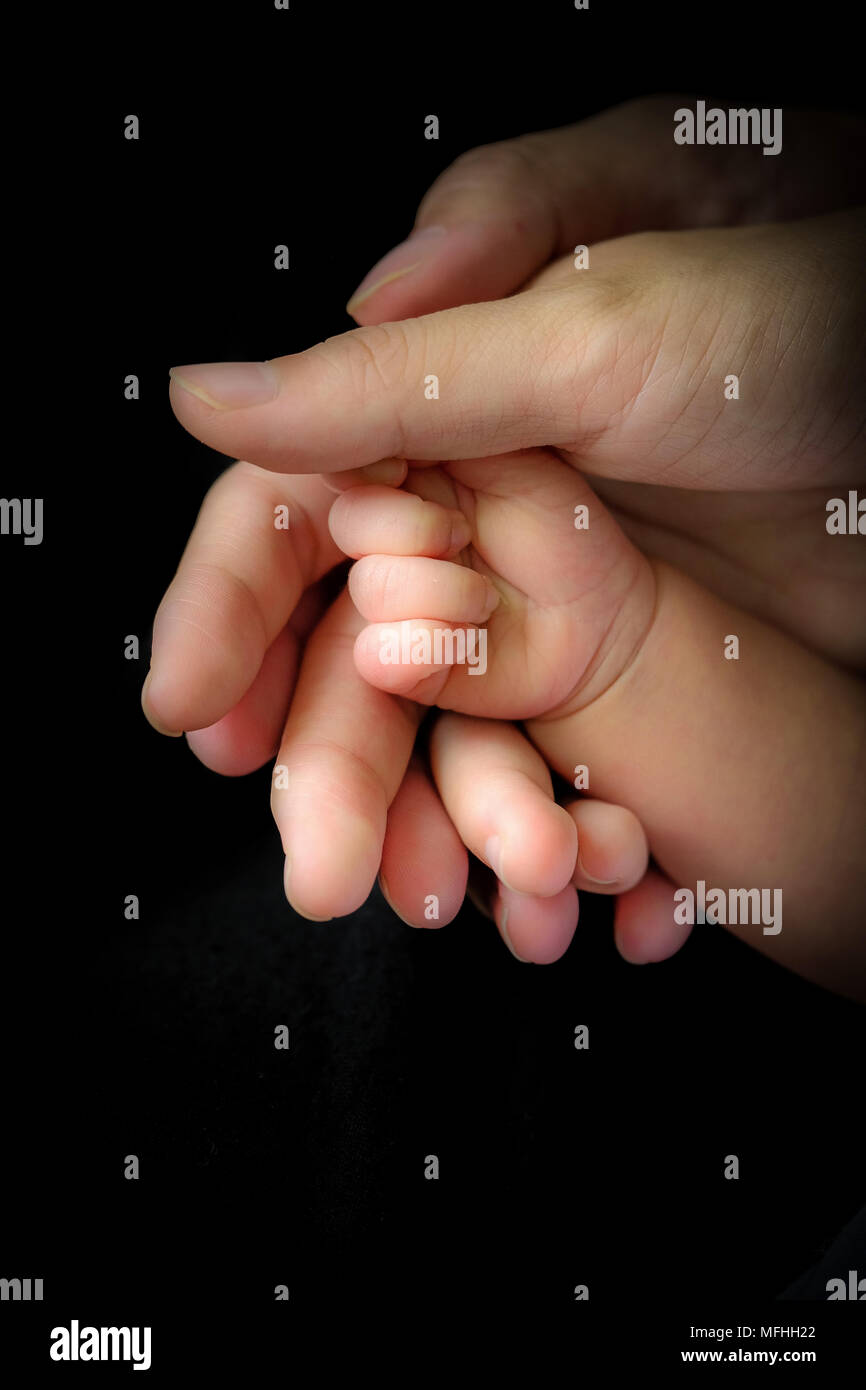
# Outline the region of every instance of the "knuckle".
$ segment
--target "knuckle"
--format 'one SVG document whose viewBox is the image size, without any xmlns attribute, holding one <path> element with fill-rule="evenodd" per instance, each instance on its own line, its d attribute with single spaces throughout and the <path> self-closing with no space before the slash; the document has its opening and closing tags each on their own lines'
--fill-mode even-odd
<svg viewBox="0 0 866 1390">
<path fill-rule="evenodd" d="M 554 425 L 561 442 L 578 436 L 602 401 L 613 417 L 620 406 L 620 387 L 635 380 L 648 351 L 646 323 L 653 320 L 641 308 L 642 291 L 630 275 L 600 269 L 590 277 L 582 277 L 567 285 L 548 284 L 529 291 L 535 309 L 527 326 L 526 339 L 532 358 L 538 365 L 535 408 Z"/>
<path fill-rule="evenodd" d="M 319 352 L 337 368 L 343 378 L 348 373 L 353 393 L 360 399 L 366 399 L 390 392 L 405 380 L 411 355 L 409 340 L 402 323 L 390 323 L 359 328 L 349 333 L 330 339 L 319 345 Z"/>
<path fill-rule="evenodd" d="M 199 513 L 198 525 L 209 533 L 218 532 L 227 527 L 234 534 L 240 533 L 253 517 L 261 513 L 261 498 L 276 493 L 273 473 L 245 461 L 239 461 L 229 466 L 211 484 L 205 493 Z"/>
<path fill-rule="evenodd" d="M 201 511 L 213 509 L 226 499 L 234 498 L 239 490 L 243 487 L 246 476 L 246 470 L 252 466 L 238 461 L 231 465 L 218 475 L 216 479 L 209 486 L 204 495 Z"/>
<path fill-rule="evenodd" d="M 488 178 L 498 186 L 508 188 L 518 184 L 522 189 L 529 182 L 532 186 L 539 182 L 539 169 L 531 157 L 533 147 L 529 136 L 514 140 L 495 142 L 479 146 L 460 155 L 451 166 L 446 176 L 455 183 Z"/>
<path fill-rule="evenodd" d="M 224 656 L 227 644 L 225 634 L 230 631 L 239 634 L 238 643 L 246 649 L 263 651 L 267 635 L 261 608 L 255 595 L 242 577 L 220 560 L 190 559 L 178 573 L 160 605 L 156 621 L 160 626 L 169 621 L 196 630 L 210 648 Z"/>
</svg>

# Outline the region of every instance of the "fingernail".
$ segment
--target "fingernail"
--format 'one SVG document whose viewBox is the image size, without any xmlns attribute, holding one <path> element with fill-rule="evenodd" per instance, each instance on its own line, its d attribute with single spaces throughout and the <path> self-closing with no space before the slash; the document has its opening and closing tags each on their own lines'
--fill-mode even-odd
<svg viewBox="0 0 866 1390">
<path fill-rule="evenodd" d="M 197 364 L 171 368 L 169 372 L 170 379 L 186 391 L 214 409 L 227 410 L 256 406 L 272 401 L 276 397 L 279 387 L 278 378 L 269 363 L 250 362 Z"/>
<path fill-rule="evenodd" d="M 487 587 L 489 592 L 485 606 L 483 610 L 482 622 L 486 621 L 499 605 L 500 599 L 500 594 L 488 577 L 484 576 Z"/>
<path fill-rule="evenodd" d="M 393 903 L 387 883 L 380 871 L 379 878 L 379 885 L 382 895 L 392 912 L 406 925 L 415 929 L 415 924 L 409 922 L 397 910 Z"/>
<path fill-rule="evenodd" d="M 346 312 L 351 313 L 385 286 L 417 269 L 426 258 L 437 241 L 447 235 L 448 229 L 440 226 L 425 228 L 412 235 L 389 252 L 366 275 L 346 305 Z"/>
<path fill-rule="evenodd" d="M 404 460 L 388 459 L 364 467 L 360 470 L 366 480 L 371 482 L 386 485 L 395 485 L 402 482 L 407 471 L 407 466 Z"/>
<path fill-rule="evenodd" d="M 484 850 L 484 858 L 488 865 L 498 877 L 501 877 L 500 870 L 502 854 L 501 847 L 501 836 L 495 835 L 488 838 L 485 843 Z"/>
<path fill-rule="evenodd" d="M 602 880 L 590 874 L 585 868 L 582 862 L 579 853 L 575 864 L 584 879 L 601 887 L 611 887 L 617 884 L 620 880 L 616 879 L 606 880 Z"/>
<path fill-rule="evenodd" d="M 453 513 L 449 546 L 450 551 L 459 551 L 465 548 L 470 544 L 472 537 L 472 527 L 463 513 Z"/>
<path fill-rule="evenodd" d="M 515 958 L 523 963 L 534 963 L 524 958 L 519 956 L 516 951 L 507 932 L 508 908 L 503 905 L 501 912 L 501 917 L 498 923 L 499 929 L 507 947 L 511 953 Z"/>
<path fill-rule="evenodd" d="M 503 849 L 500 835 L 493 835 L 486 840 L 484 850 L 484 859 L 495 873 L 500 882 L 512 891 L 517 892 L 505 877 L 502 869 L 503 859 Z"/>
<path fill-rule="evenodd" d="M 183 737 L 183 731 L 170 730 L 163 725 L 148 707 L 148 694 L 153 672 L 149 670 L 141 691 L 141 704 L 143 712 L 148 722 L 156 731 L 162 735 L 173 738 Z"/>
</svg>

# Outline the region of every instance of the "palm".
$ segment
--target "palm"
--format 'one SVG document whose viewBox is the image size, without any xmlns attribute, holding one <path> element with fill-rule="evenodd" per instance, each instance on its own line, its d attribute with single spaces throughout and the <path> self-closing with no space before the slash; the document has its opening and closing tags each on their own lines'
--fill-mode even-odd
<svg viewBox="0 0 866 1390">
<path fill-rule="evenodd" d="M 581 477 L 552 450 L 529 450 L 487 459 L 453 462 L 411 473 L 406 487 L 419 495 L 463 511 L 473 524 L 473 541 L 458 560 L 490 578 L 502 598 L 487 624 L 486 674 L 473 676 L 467 663 L 421 681 L 409 694 L 426 703 L 485 717 L 525 719 L 562 711 L 581 685 L 632 586 L 635 571 L 646 564 L 598 503 Z M 589 507 L 589 529 L 575 528 L 575 506 Z"/>
</svg>

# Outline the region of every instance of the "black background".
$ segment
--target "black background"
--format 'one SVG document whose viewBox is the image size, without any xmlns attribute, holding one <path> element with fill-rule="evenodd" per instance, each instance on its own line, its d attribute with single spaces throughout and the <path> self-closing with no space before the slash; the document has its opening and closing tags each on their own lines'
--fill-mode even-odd
<svg viewBox="0 0 866 1390">
<path fill-rule="evenodd" d="M 22 108 L 36 134 L 28 166 L 46 214 L 33 219 L 35 352 L 11 376 L 13 407 L 35 387 L 27 447 L 5 453 L 3 495 L 45 497 L 45 542 L 37 548 L 3 537 L 5 796 L 2 1050 L 4 1061 L 2 1276 L 44 1277 L 44 1305 L 2 1305 L 4 1345 L 47 1364 L 48 1328 L 71 1320 L 154 1325 L 154 1376 L 200 1362 L 202 1327 L 213 1359 L 263 1350 L 320 1318 L 417 1311 L 425 1318 L 485 1307 L 513 1325 L 561 1322 L 572 1334 L 575 1367 L 593 1335 L 652 1364 L 674 1364 L 692 1321 L 836 1322 L 822 1333 L 827 1357 L 858 1309 L 772 1305 L 865 1201 L 866 1147 L 857 1097 L 866 1061 L 862 1010 L 784 973 L 722 932 L 700 928 L 671 963 L 637 971 L 614 952 L 608 905 L 585 897 L 575 944 L 555 967 L 522 967 L 471 906 L 441 932 L 411 932 L 375 896 L 352 918 L 316 926 L 294 916 L 283 898 L 281 847 L 268 810 L 269 771 L 224 781 L 147 726 L 138 708 L 152 619 L 207 487 L 227 462 L 184 434 L 167 407 L 167 368 L 174 363 L 275 357 L 352 326 L 342 306 L 369 266 L 409 231 L 420 195 L 457 154 L 480 143 L 572 121 L 630 96 L 672 89 L 767 106 L 857 107 L 860 78 L 842 7 L 567 5 L 303 5 L 279 13 L 262 3 L 105 10 L 73 22 L 56 79 L 44 70 Z M 291 271 L 273 270 L 273 246 L 290 245 Z M 141 637 L 141 662 L 123 660 L 126 634 Z M 740 1181 L 723 1180 L 724 1155 L 740 1155 Z M 127 373 L 141 377 L 141 401 L 122 399 Z M 140 116 L 140 142 L 123 140 L 123 117 Z M 141 921 L 124 921 L 126 894 L 140 895 Z M 290 1026 L 290 1052 L 274 1051 L 274 1027 Z M 140 1181 L 123 1179 L 124 1155 L 140 1157 Z M 439 142 L 422 138 L 427 113 L 440 116 Z M 427 1153 L 440 1156 L 441 1180 L 423 1179 Z M 590 1051 L 574 1050 L 574 1027 L 589 1025 Z M 590 1285 L 590 1304 L 573 1303 L 576 1284 Z M 278 1283 L 290 1286 L 289 1304 L 272 1302 Z"/>
</svg>

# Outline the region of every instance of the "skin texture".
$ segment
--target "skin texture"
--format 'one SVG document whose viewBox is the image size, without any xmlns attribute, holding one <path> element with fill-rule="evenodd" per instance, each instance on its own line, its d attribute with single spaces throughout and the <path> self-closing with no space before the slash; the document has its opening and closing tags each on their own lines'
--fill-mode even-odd
<svg viewBox="0 0 866 1390">
<path fill-rule="evenodd" d="M 668 249 L 663 238 L 633 238 L 591 251 L 595 289 L 565 261 L 535 285 L 541 294 L 474 308 L 470 301 L 512 294 L 551 257 L 583 242 L 651 228 L 750 222 L 822 211 L 862 198 L 856 149 L 864 140 L 858 122 L 786 111 L 785 154 L 771 161 L 748 149 L 674 148 L 669 136 L 672 110 L 690 99 L 678 96 L 631 103 L 576 126 L 470 152 L 438 180 L 422 204 L 416 226 L 445 226 L 447 234 L 430 237 L 415 267 L 366 297 L 353 312 L 372 332 L 348 334 L 271 366 L 284 389 L 266 406 L 230 411 L 215 408 L 173 384 L 171 400 L 183 424 L 213 446 L 279 470 L 344 469 L 396 452 L 427 458 L 443 453 L 493 453 L 504 425 L 521 444 L 565 438 L 580 466 L 595 439 L 549 430 L 563 418 L 573 424 L 575 388 L 583 422 L 604 414 L 597 441 L 610 444 L 617 426 L 616 392 L 593 366 L 611 362 L 628 398 L 620 367 L 636 355 L 620 329 L 634 324 L 635 291 L 677 279 L 685 308 L 703 303 L 700 328 L 719 320 L 703 349 L 724 373 L 742 366 L 723 361 L 759 309 L 767 282 L 784 282 L 785 255 L 773 229 L 762 229 L 764 251 L 751 282 L 741 274 L 748 257 Z M 600 452 L 609 477 L 593 481 L 629 534 L 650 554 L 668 556 L 712 588 L 850 665 L 862 661 L 862 631 L 852 619 L 861 570 L 851 544 L 813 525 L 828 495 L 823 484 L 810 496 L 816 462 L 839 476 L 856 468 L 859 422 L 842 403 L 836 437 L 814 401 L 847 395 L 843 368 L 863 334 L 847 310 L 852 232 L 826 223 L 812 231 L 812 259 L 804 278 L 825 318 L 819 389 L 798 416 L 770 394 L 753 393 L 738 436 L 716 435 L 710 469 L 703 455 L 702 410 L 666 413 L 664 388 L 654 394 L 664 419 L 653 421 L 638 392 L 636 453 Z M 210 584 L 193 597 L 214 624 L 211 654 L 181 644 L 166 662 L 155 647 L 156 695 L 146 699 L 150 718 L 166 723 L 182 676 L 179 656 L 194 657 L 190 669 L 223 679 L 237 659 L 222 605 L 234 602 L 237 547 L 208 522 L 218 558 Z M 652 874 L 617 900 L 617 942 L 629 959 L 651 958 L 665 935 Z M 682 333 L 669 339 L 684 387 L 715 377 L 712 364 Z M 242 771 L 244 739 L 226 735 L 245 726 L 227 705 L 207 752 L 218 763 L 236 744 L 235 771 Z M 418 369 L 437 370 L 452 359 L 459 373 L 433 406 L 418 390 Z M 273 697 L 251 748 L 273 750 L 288 696 Z M 445 315 L 377 329 L 383 320 L 408 318 L 463 304 L 453 322 Z M 235 503 L 260 525 L 257 484 Z M 188 692 L 194 721 L 207 703 L 207 679 Z M 657 430 L 648 468 L 641 458 L 640 431 Z M 553 292 L 557 276 L 584 297 L 568 301 Z M 797 358 L 796 333 L 787 328 L 786 368 Z M 792 399 L 805 384 L 790 370 L 784 380 Z M 332 429 L 333 400 L 345 402 L 345 417 Z M 294 636 L 274 638 L 286 644 L 289 682 Z M 646 927 L 643 956 L 634 941 L 641 921 Z M 784 314 L 775 326 L 778 343 L 786 342 Z M 284 490 L 311 479 L 275 479 Z M 650 344 L 660 320 L 643 330 Z M 362 476 L 344 472 L 340 487 Z M 298 597 L 282 605 L 285 620 Z"/>
<path fill-rule="evenodd" d="M 332 526 L 344 549 L 361 555 L 386 525 L 401 553 L 361 560 L 350 578 L 350 593 L 369 626 L 355 641 L 355 663 L 367 682 L 442 708 L 527 718 L 526 729 L 552 768 L 568 777 L 579 759 L 589 767 L 593 792 L 632 809 L 646 830 L 654 859 L 672 883 L 685 887 L 765 888 L 782 892 L 782 931 L 767 934 L 753 918 L 730 929 L 781 963 L 831 988 L 866 999 L 866 971 L 861 906 L 866 877 L 860 850 L 866 814 L 866 700 L 861 682 L 741 610 L 722 602 L 672 568 L 641 556 L 584 483 L 554 452 L 535 450 L 423 472 L 408 484 L 448 497 L 451 482 L 473 521 L 473 541 L 459 560 L 493 582 L 503 598 L 487 621 L 488 671 L 474 677 L 465 665 L 382 664 L 380 636 L 396 620 L 420 627 L 428 608 L 394 611 L 396 596 L 417 599 L 408 551 L 412 509 L 399 492 L 380 497 L 373 520 L 367 488 L 348 491 L 334 504 Z M 441 623 L 450 622 L 450 595 L 459 614 L 463 593 L 459 564 L 441 560 L 426 581 Z M 626 952 L 677 947 L 671 886 L 667 885 L 668 938 L 653 934 L 653 948 L 632 940 L 634 918 L 619 923 Z M 520 847 L 516 838 L 497 847 L 505 866 L 480 853 L 506 882 Z M 572 523 L 572 498 L 589 506 L 590 529 L 576 533 Z M 739 660 L 725 659 L 731 633 L 739 639 Z M 820 758 L 801 755 L 819 730 Z M 660 906 L 665 895 L 655 880 L 646 888 Z M 518 547 L 509 503 L 521 520 Z M 386 590 L 375 568 L 388 564 Z M 381 621 L 386 594 L 390 616 Z"/>
<path fill-rule="evenodd" d="M 420 203 L 411 238 L 401 247 L 399 277 L 381 263 L 369 271 L 346 307 L 361 326 L 408 318 L 475 302 L 500 299 L 521 289 L 542 267 L 581 244 L 589 245 L 636 232 L 741 225 L 795 219 L 862 203 L 866 189 L 866 127 L 861 119 L 829 113 L 784 110 L 784 152 L 770 159 L 751 146 L 675 146 L 672 139 L 673 114 L 678 107 L 694 105 L 695 95 L 671 93 L 626 102 L 573 125 L 489 144 L 466 152 L 438 177 Z M 418 243 L 416 234 L 437 227 L 435 237 Z M 706 101 L 708 106 L 730 104 L 720 95 Z"/>
<path fill-rule="evenodd" d="M 287 771 L 284 788 L 273 781 L 272 806 L 286 856 L 284 880 L 288 898 L 300 913 L 317 921 L 347 914 L 367 900 L 382 861 L 386 895 L 397 914 L 413 926 L 443 926 L 457 914 L 466 890 L 468 856 L 456 829 L 469 822 L 463 781 L 450 775 L 434 781 L 419 758 L 403 786 L 422 711 L 412 702 L 370 689 L 354 668 L 352 651 L 362 623 L 344 590 L 329 605 L 326 578 L 345 558 L 328 533 L 327 518 L 336 493 L 317 478 L 287 478 L 241 463 L 226 471 L 209 492 L 176 575 L 159 608 L 154 627 L 152 667 L 143 697 L 147 714 L 163 732 L 185 726 L 190 747 L 206 765 L 226 775 L 241 775 L 273 759 Z M 545 796 L 525 777 L 515 789 L 509 813 L 521 821 L 531 862 L 543 864 L 553 824 L 571 826 L 561 847 L 555 886 L 530 869 L 512 909 L 512 929 L 522 941 L 522 959 L 553 960 L 566 948 L 578 921 L 575 885 L 606 894 L 638 881 L 647 861 L 646 840 L 632 813 L 612 806 L 601 830 L 594 826 L 586 852 L 611 858 L 617 871 L 611 884 L 595 885 L 577 867 L 575 822 L 553 802 L 549 771 L 518 730 L 508 726 L 491 749 L 488 723 L 464 721 L 459 740 L 476 767 L 475 787 L 497 783 L 531 763 Z M 412 531 L 412 543 L 437 555 L 453 555 L 452 528 L 458 522 L 457 543 L 469 540 L 466 519 L 428 506 Z M 491 797 L 488 837 L 498 834 L 502 803 Z M 498 888 L 486 892 L 483 909 L 497 920 Z M 288 507 L 289 529 L 274 527 L 275 509 Z M 438 896 L 437 918 L 425 917 L 427 894 Z M 458 730 L 453 726 L 437 742 L 444 755 Z"/>
</svg>

